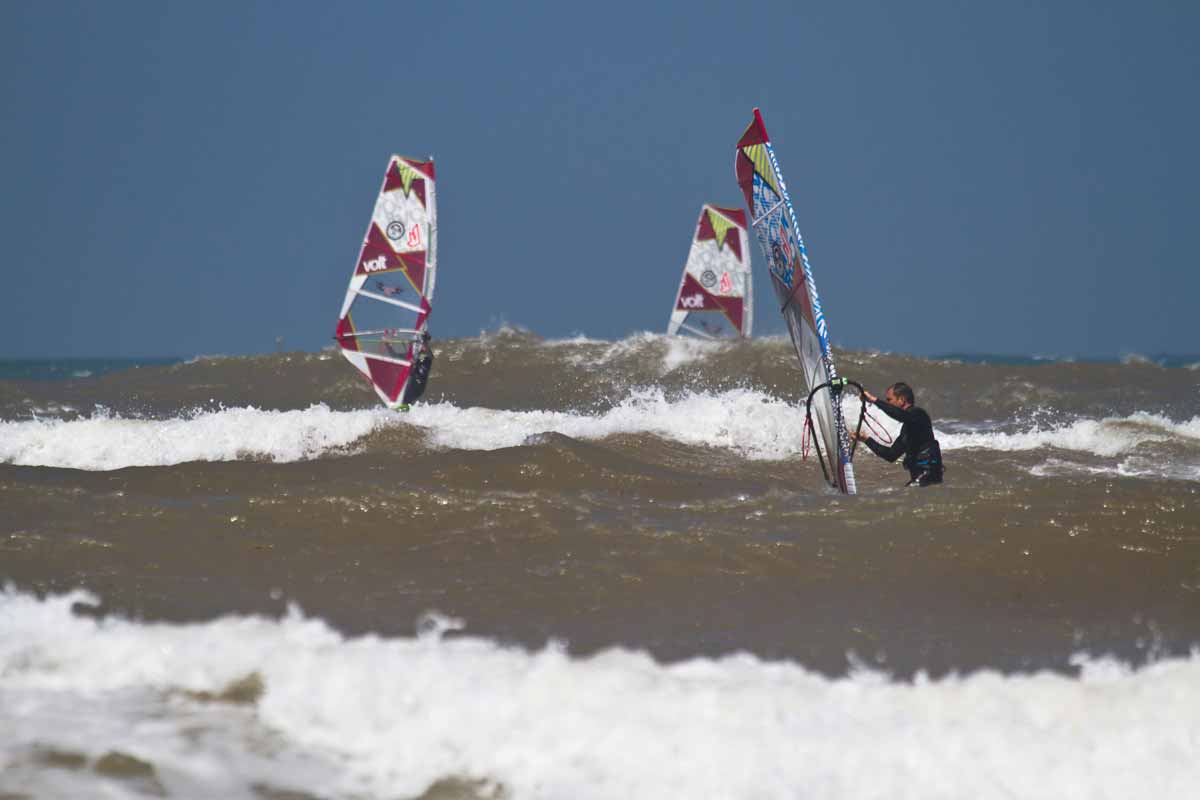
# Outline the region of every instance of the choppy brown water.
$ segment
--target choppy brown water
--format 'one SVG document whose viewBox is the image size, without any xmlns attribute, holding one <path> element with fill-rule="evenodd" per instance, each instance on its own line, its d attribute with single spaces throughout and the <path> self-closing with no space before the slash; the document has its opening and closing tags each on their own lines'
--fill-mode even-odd
<svg viewBox="0 0 1200 800">
<path fill-rule="evenodd" d="M 1140 364 L 985 365 L 878 354 L 840 353 L 843 373 L 879 391 L 898 378 L 912 383 L 946 445 L 948 480 L 942 487 L 904 491 L 902 471 L 863 452 L 856 461 L 862 495 L 847 499 L 823 489 L 818 468 L 778 442 L 749 454 L 728 443 L 755 431 L 755 402 L 777 418 L 801 396 L 788 342 L 769 340 L 697 350 L 648 335 L 619 342 L 546 343 L 520 332 L 442 343 L 425 415 L 398 416 L 357 440 L 282 463 L 271 452 L 165 465 L 78 469 L 30 464 L 54 462 L 56 441 L 17 427 L 37 413 L 47 428 L 105 419 L 140 420 L 147 426 L 187 422 L 206 412 L 220 431 L 222 409 L 299 410 L 328 405 L 334 424 L 375 404 L 369 391 L 340 359 L 316 353 L 206 360 L 70 382 L 1 384 L 0 580 L 44 594 L 85 586 L 103 598 L 102 611 L 149 619 L 202 620 L 233 612 L 280 613 L 289 601 L 349 632 L 409 633 L 417 615 L 431 608 L 466 619 L 465 633 L 532 645 L 559 638 L 578 654 L 613 645 L 646 649 L 664 660 L 745 650 L 839 674 L 856 658 L 899 675 L 983 667 L 1068 669 L 1072 653 L 1113 653 L 1132 661 L 1186 651 L 1200 642 L 1200 429 L 1199 372 Z M 691 397 L 728 411 L 735 433 L 690 439 L 678 429 Z M 603 425 L 639 392 L 657 393 L 661 401 L 637 423 Z M 159 429 L 79 429 L 94 451 Z M 499 447 L 489 436 L 507 425 L 522 429 L 514 444 Z M 563 418 L 594 435 L 554 433 Z M 537 412 L 558 412 L 543 433 Z"/>
</svg>

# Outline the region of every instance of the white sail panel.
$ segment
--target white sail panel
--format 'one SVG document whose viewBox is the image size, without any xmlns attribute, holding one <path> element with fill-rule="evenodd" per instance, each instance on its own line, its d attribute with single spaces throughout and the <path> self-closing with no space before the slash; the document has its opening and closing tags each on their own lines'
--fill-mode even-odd
<svg viewBox="0 0 1200 800">
<path fill-rule="evenodd" d="M 394 155 L 390 158 L 359 255 L 345 295 L 335 333 L 342 354 L 369 380 L 382 401 L 391 408 L 400 406 L 410 375 L 415 345 L 425 331 L 432 307 L 436 273 L 436 191 L 434 163 Z"/>
<path fill-rule="evenodd" d="M 731 209 L 705 204 L 701 210 L 669 321 L 667 333 L 671 335 L 686 333 L 706 338 L 750 337 L 752 328 L 752 280 L 745 213 L 739 209 Z"/>
</svg>

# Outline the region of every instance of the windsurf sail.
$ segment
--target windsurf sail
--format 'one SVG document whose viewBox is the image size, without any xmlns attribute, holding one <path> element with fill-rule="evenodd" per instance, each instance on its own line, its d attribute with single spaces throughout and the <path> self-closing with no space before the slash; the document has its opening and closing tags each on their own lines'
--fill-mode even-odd
<svg viewBox="0 0 1200 800">
<path fill-rule="evenodd" d="M 773 149 L 760 113 L 756 107 L 753 119 L 737 143 L 735 159 L 735 173 L 750 213 L 750 221 L 767 262 L 775 292 L 803 371 L 809 394 L 809 409 L 817 442 L 831 463 L 826 477 L 832 486 L 849 495 L 857 491 L 851 458 L 852 452 L 841 404 L 843 382 L 839 381 L 829 342 L 828 330 L 792 205 Z M 828 391 L 815 391 L 824 384 L 829 384 Z"/>
<path fill-rule="evenodd" d="M 401 406 L 412 368 L 415 348 L 426 329 L 432 306 L 436 274 L 436 200 L 434 160 L 421 161 L 393 155 L 390 159 L 340 313 L 334 337 L 346 359 L 368 379 L 383 402 L 392 409 Z"/>
<path fill-rule="evenodd" d="M 744 211 L 706 204 L 702 207 L 669 322 L 667 333 L 673 335 L 685 332 L 704 338 L 750 337 L 752 328 L 752 285 L 746 219 Z"/>
</svg>

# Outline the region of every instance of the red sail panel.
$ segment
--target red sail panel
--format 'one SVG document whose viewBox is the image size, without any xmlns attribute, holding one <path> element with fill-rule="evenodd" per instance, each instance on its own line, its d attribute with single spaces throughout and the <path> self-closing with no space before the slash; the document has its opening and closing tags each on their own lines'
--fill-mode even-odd
<svg viewBox="0 0 1200 800">
<path fill-rule="evenodd" d="M 389 402 L 398 403 L 403 389 L 411 367 L 367 356 L 366 360 L 372 382 L 387 398 Z M 411 361 L 412 355 L 412 346 L 410 343 L 405 357 Z"/>
<path fill-rule="evenodd" d="M 736 231 L 732 231 L 732 235 L 726 235 L 725 243 L 736 256 L 739 261 L 743 260 L 743 256 L 740 237 Z"/>
<path fill-rule="evenodd" d="M 398 252 L 392 248 L 385 234 L 380 230 L 378 225 L 373 223 L 370 229 L 359 258 L 356 274 L 365 275 L 374 275 L 396 270 L 402 270 L 415 290 L 420 293 L 424 286 L 426 259 L 426 251 L 406 251 Z"/>
<path fill-rule="evenodd" d="M 403 263 L 400 257 L 389 244 L 385 235 L 379 228 L 377 224 L 372 223 L 361 251 L 355 274 L 370 275 L 403 268 Z"/>
<path fill-rule="evenodd" d="M 744 151 L 738 150 L 735 160 L 735 167 L 737 182 L 743 193 L 748 208 L 754 209 L 754 174 L 755 170 L 753 162 Z"/>
<path fill-rule="evenodd" d="M 743 301 L 740 297 L 724 297 L 710 293 L 691 275 L 685 273 L 682 287 L 677 300 L 676 309 L 683 311 L 722 311 L 738 331 L 742 331 Z"/>
<path fill-rule="evenodd" d="M 420 303 L 421 311 L 417 316 L 416 329 L 424 329 L 427 320 L 432 310 L 432 309 L 425 297 L 420 297 Z"/>
<path fill-rule="evenodd" d="M 389 165 L 386 175 L 383 191 L 392 191 L 404 189 L 405 183 L 404 178 L 400 169 L 399 164 L 394 161 Z"/>
<path fill-rule="evenodd" d="M 339 319 L 335 334 L 335 338 L 343 349 L 355 351 L 360 350 L 350 313 L 344 317 Z"/>
<path fill-rule="evenodd" d="M 398 254 L 402 262 L 404 271 L 410 282 L 419 293 L 424 285 L 426 258 L 426 251 L 413 251 L 411 252 L 402 252 Z"/>
</svg>

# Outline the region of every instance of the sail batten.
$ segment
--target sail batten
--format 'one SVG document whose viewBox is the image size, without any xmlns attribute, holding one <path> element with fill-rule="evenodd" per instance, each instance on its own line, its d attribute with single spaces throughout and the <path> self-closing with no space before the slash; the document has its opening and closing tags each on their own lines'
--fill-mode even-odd
<svg viewBox="0 0 1200 800">
<path fill-rule="evenodd" d="M 829 341 L 827 326 L 794 210 L 774 151 L 757 107 L 753 118 L 737 144 L 735 154 L 735 175 L 744 197 L 755 234 L 767 263 L 773 286 L 809 391 L 838 378 Z M 841 409 L 839 389 L 817 392 L 812 399 L 811 415 L 818 443 L 831 466 L 830 483 L 844 493 L 853 494 L 856 490 L 848 432 Z"/>
<path fill-rule="evenodd" d="M 718 337 L 697 328 L 693 328 L 685 323 L 679 326 L 681 330 L 685 330 L 702 338 L 711 339 L 716 340 Z"/>
<path fill-rule="evenodd" d="M 361 296 L 365 297 L 418 313 L 422 311 L 421 307 L 402 301 L 393 299 L 388 297 L 364 290 L 359 289 L 356 293 Z"/>
<path fill-rule="evenodd" d="M 401 406 L 410 375 L 416 343 L 427 328 L 427 322 L 431 313 L 436 275 L 436 191 L 432 158 L 425 161 L 393 155 L 389 161 L 346 293 L 334 337 L 343 355 L 372 385 L 382 402 L 393 409 Z"/>
<path fill-rule="evenodd" d="M 397 328 L 395 329 L 386 329 L 362 331 L 348 331 L 338 334 L 339 338 L 348 338 L 374 336 L 389 337 L 394 340 L 398 341 L 402 340 L 406 341 L 410 339 L 417 340 L 423 332 L 415 329 L 405 329 Z"/>
<path fill-rule="evenodd" d="M 701 210 L 675 299 L 667 330 L 669 336 L 685 332 L 705 338 L 747 337 L 751 336 L 753 317 L 752 284 L 745 213 L 740 210 L 705 204 Z"/>
</svg>

